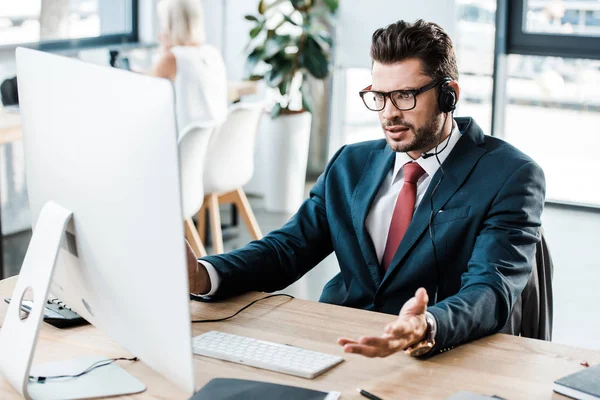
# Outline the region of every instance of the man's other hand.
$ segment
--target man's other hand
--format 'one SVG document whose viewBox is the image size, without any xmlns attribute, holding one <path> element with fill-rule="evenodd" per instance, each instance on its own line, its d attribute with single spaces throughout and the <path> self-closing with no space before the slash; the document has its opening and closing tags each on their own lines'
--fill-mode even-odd
<svg viewBox="0 0 600 400">
<path fill-rule="evenodd" d="M 189 287 L 190 293 L 197 294 L 207 294 L 210 290 L 210 279 L 206 269 L 199 261 L 186 239 L 185 243 L 186 245 L 186 252 Z"/>
<path fill-rule="evenodd" d="M 345 352 L 359 354 L 369 357 L 386 357 L 398 351 L 404 350 L 414 344 L 424 340 L 427 329 L 427 324 L 425 314 L 428 302 L 428 296 L 425 288 L 419 288 L 416 292 L 414 297 L 408 300 L 403 306 L 397 319 L 386 326 L 381 337 L 360 337 L 357 341 L 352 339 L 344 338 L 339 338 L 337 343 L 343 346 Z"/>
</svg>

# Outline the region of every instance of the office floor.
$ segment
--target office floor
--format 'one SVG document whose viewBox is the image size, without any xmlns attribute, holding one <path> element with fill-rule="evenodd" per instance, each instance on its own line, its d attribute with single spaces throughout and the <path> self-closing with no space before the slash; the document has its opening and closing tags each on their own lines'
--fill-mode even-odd
<svg viewBox="0 0 600 400">
<path fill-rule="evenodd" d="M 554 289 L 554 342 L 583 347 L 600 349 L 600 314 L 597 309 L 600 299 L 600 292 L 597 288 L 597 282 L 600 277 L 600 252 L 597 248 L 600 229 L 600 211 L 575 210 L 559 206 L 548 205 L 544 211 L 543 222 L 555 268 L 553 285 Z M 318 300 L 322 289 L 326 282 L 337 273 L 339 266 L 333 253 L 297 282 L 283 291 L 300 298 Z M 4 238 L 6 276 L 17 274 L 31 236 L 29 231 Z M 280 228 L 292 215 L 266 212 L 262 207 L 262 198 L 251 198 L 250 200 L 263 233 Z M 251 240 L 246 228 L 242 225 L 231 230 L 238 235 L 224 242 L 226 251 L 240 247 Z M 229 206 L 222 209 L 222 222 L 229 221 Z"/>
</svg>

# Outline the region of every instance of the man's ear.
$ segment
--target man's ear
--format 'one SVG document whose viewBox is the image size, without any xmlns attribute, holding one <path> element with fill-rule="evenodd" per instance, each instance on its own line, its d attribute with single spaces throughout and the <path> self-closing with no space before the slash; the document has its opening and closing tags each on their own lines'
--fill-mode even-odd
<svg viewBox="0 0 600 400">
<path fill-rule="evenodd" d="M 449 82 L 448 81 L 447 85 L 454 90 L 455 93 L 456 103 L 458 103 L 460 96 L 460 86 L 458 82 L 459 81 L 453 80 Z"/>
</svg>

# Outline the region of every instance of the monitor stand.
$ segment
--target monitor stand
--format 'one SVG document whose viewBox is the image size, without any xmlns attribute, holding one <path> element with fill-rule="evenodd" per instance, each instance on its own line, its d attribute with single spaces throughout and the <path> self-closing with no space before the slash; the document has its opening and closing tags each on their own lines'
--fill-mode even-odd
<svg viewBox="0 0 600 400">
<path fill-rule="evenodd" d="M 72 212 L 53 202 L 48 202 L 42 208 L 24 260 L 0 334 L 0 374 L 4 376 L 21 395 L 27 399 L 48 400 L 79 399 L 137 393 L 145 390 L 145 385 L 117 365 L 113 364 L 99 368 L 78 378 L 53 379 L 41 384 L 32 380 L 29 376 L 44 376 L 73 375 L 83 371 L 99 360 L 105 360 L 110 357 L 95 356 L 31 366 L 47 297 L 59 250 L 66 226 L 72 217 Z M 20 309 L 21 302 L 27 293 L 33 296 L 32 308 L 29 314 L 23 314 Z"/>
</svg>

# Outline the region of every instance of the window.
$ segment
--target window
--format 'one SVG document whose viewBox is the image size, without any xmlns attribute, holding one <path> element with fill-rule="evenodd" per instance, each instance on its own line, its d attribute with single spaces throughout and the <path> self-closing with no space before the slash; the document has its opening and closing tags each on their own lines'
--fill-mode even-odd
<svg viewBox="0 0 600 400">
<path fill-rule="evenodd" d="M 454 116 L 472 116 L 485 133 L 490 133 L 492 113 L 492 99 L 495 29 L 496 0 L 456 0 L 456 12 L 457 18 L 454 41 L 459 71 L 459 81 L 461 88 L 461 97 Z"/>
<path fill-rule="evenodd" d="M 529 55 L 554 56 L 577 58 L 600 58 L 600 13 L 600 0 L 511 0 L 507 6 L 508 18 L 507 47 L 509 53 Z M 508 0 L 498 0 L 504 2 Z"/>
<path fill-rule="evenodd" d="M 556 57 L 539 57 L 510 54 L 508 60 L 507 101 L 505 112 L 505 132 L 503 138 L 533 158 L 545 172 L 547 188 L 546 200 L 555 202 L 593 205 L 600 205 L 600 187 L 594 183 L 596 171 L 600 171 L 600 158 L 595 154 L 600 145 L 600 96 L 597 89 L 600 85 L 600 61 L 585 59 L 571 59 Z"/>
<path fill-rule="evenodd" d="M 571 0 L 560 1 L 552 0 L 527 0 L 525 16 L 525 31 L 532 33 L 548 33 L 568 35 L 593 36 L 600 36 L 600 0 L 579 0 L 575 1 Z"/>
<path fill-rule="evenodd" d="M 2 0 L 2 6 L 0 10 L 0 47 L 13 47 L 17 45 L 27 45 L 48 50 L 102 44 L 110 44 L 137 41 L 137 27 L 136 14 L 137 0 Z"/>
<path fill-rule="evenodd" d="M 551 202 L 600 207 L 600 187 L 594 184 L 596 171 L 600 170 L 600 164 L 594 150 L 600 145 L 600 136 L 597 128 L 600 124 L 600 95 L 597 90 L 600 80 L 600 0 L 498 0 L 499 14 L 506 23 L 499 26 L 497 63 L 499 67 L 496 71 L 494 115 L 497 122 L 493 133 L 510 142 L 533 158 L 545 172 L 547 188 L 546 199 Z"/>
<path fill-rule="evenodd" d="M 492 99 L 496 0 L 457 0 L 453 11 L 457 21 L 452 37 L 455 47 L 460 75 L 459 80 L 461 87 L 461 97 L 454 116 L 472 116 L 486 133 L 490 133 L 492 109 Z M 365 107 L 357 93 L 371 82 L 371 70 L 366 68 L 349 68 L 345 71 L 345 103 L 342 128 L 342 140 L 340 145 L 367 140 L 383 138 L 377 113 L 369 110 Z"/>
</svg>

